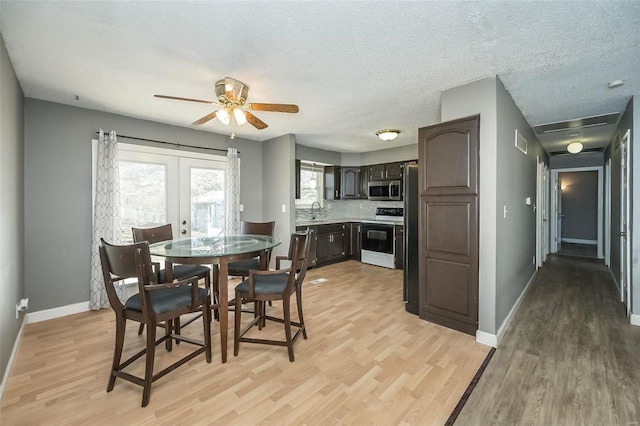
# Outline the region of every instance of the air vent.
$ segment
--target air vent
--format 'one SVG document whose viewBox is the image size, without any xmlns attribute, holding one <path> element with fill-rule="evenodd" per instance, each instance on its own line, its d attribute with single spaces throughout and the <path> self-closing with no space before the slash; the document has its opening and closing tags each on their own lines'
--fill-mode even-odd
<svg viewBox="0 0 640 426">
<path fill-rule="evenodd" d="M 619 116 L 619 112 L 596 116 L 588 117 L 565 121 L 538 125 L 534 127 L 535 132 L 539 134 L 550 133 L 568 130 L 571 129 L 575 129 L 591 127 L 614 124 L 617 122 Z"/>
<path fill-rule="evenodd" d="M 565 150 L 561 151 L 557 151 L 551 152 L 549 154 L 550 156 L 565 155 L 579 155 L 585 153 L 603 152 L 603 147 L 599 147 L 597 148 L 592 148 L 584 149 L 578 154 L 571 154 Z"/>
<path fill-rule="evenodd" d="M 517 148 L 525 154 L 527 154 L 527 149 L 528 143 L 526 139 L 520 134 L 516 128 L 515 133 L 515 144 L 516 148 Z"/>
</svg>

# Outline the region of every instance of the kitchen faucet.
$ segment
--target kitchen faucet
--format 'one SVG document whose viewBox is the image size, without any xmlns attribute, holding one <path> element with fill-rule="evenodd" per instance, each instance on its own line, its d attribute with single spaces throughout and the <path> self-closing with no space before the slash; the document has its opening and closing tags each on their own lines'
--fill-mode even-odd
<svg viewBox="0 0 640 426">
<path fill-rule="evenodd" d="M 318 210 L 321 211 L 322 209 L 322 208 L 319 202 L 316 201 L 312 203 L 311 208 L 311 212 L 312 220 L 315 220 L 316 218 L 314 210 L 314 205 L 318 204 Z"/>
</svg>

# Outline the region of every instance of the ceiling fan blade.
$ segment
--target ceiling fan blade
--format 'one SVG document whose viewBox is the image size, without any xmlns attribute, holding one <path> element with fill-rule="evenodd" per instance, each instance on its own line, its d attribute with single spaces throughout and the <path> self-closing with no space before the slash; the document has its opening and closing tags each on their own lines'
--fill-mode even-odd
<svg viewBox="0 0 640 426">
<path fill-rule="evenodd" d="M 298 113 L 299 109 L 297 105 L 291 104 L 281 104 L 259 103 L 251 103 L 249 105 L 250 109 L 257 111 L 283 112 L 288 113 Z"/>
<path fill-rule="evenodd" d="M 264 129 L 268 127 L 268 125 L 251 113 L 247 111 L 243 111 L 246 117 L 248 122 L 257 129 L 260 130 Z"/>
<path fill-rule="evenodd" d="M 192 124 L 196 125 L 200 125 L 205 123 L 215 118 L 216 118 L 216 112 L 218 111 L 214 111 L 193 122 Z"/>
<path fill-rule="evenodd" d="M 157 95 L 157 94 L 153 96 L 157 98 L 158 98 L 174 100 L 178 100 L 185 101 L 203 103 L 207 104 L 211 104 L 215 103 L 214 101 L 195 99 L 191 98 L 177 97 L 165 95 Z"/>
</svg>

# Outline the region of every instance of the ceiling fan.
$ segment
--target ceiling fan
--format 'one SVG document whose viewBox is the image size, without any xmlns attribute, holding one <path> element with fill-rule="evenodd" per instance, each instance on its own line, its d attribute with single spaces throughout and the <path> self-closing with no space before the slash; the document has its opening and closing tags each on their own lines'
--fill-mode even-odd
<svg viewBox="0 0 640 426">
<path fill-rule="evenodd" d="M 215 92 L 218 102 L 214 101 L 155 94 L 155 97 L 159 98 L 220 105 L 222 108 L 214 111 L 193 122 L 194 125 L 201 125 L 215 118 L 225 125 L 233 124 L 242 125 L 248 122 L 258 130 L 266 129 L 268 125 L 257 117 L 251 111 L 264 111 L 275 112 L 296 113 L 300 110 L 297 105 L 291 104 L 251 103 L 246 103 L 249 87 L 240 81 L 229 77 L 225 77 L 215 83 Z"/>
</svg>

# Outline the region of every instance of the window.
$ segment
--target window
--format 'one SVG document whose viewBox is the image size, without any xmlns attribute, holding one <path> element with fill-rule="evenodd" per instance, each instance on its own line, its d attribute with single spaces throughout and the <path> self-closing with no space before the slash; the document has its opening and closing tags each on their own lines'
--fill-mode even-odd
<svg viewBox="0 0 640 426">
<path fill-rule="evenodd" d="M 296 207 L 310 207 L 314 202 L 318 202 L 322 206 L 324 187 L 324 166 L 316 163 L 301 162 L 300 169 L 300 199 L 296 199 Z"/>
</svg>

